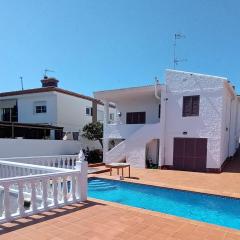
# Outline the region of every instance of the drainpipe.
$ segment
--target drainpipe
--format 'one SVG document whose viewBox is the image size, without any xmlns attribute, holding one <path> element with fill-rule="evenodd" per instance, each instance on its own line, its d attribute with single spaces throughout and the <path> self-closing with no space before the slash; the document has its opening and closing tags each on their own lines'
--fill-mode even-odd
<svg viewBox="0 0 240 240">
<path fill-rule="evenodd" d="M 157 92 L 158 89 L 159 81 L 157 78 L 158 77 L 155 77 L 155 95 L 156 99 L 161 100 L 161 98 L 158 94 L 158 90 Z"/>
<path fill-rule="evenodd" d="M 229 118 L 228 131 L 228 158 L 230 155 L 230 146 L 231 132 L 231 122 L 232 108 L 232 103 L 234 99 L 235 98 L 231 98 L 230 105 L 230 114 Z"/>
<path fill-rule="evenodd" d="M 161 92 L 161 96 L 158 95 L 158 89 L 159 81 L 156 76 L 155 81 L 155 95 L 156 99 L 160 100 L 161 108 L 160 119 L 160 143 L 159 160 L 162 160 L 158 164 L 160 163 L 162 167 L 163 166 L 165 165 L 165 137 L 166 119 L 166 86 L 162 87 Z M 162 113 L 164 114 L 161 114 Z"/>
</svg>

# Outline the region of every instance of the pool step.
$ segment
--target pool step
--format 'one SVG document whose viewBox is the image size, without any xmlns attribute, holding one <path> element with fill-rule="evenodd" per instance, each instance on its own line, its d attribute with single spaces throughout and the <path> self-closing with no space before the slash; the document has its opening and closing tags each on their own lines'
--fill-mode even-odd
<svg viewBox="0 0 240 240">
<path fill-rule="evenodd" d="M 92 188 L 92 190 L 97 191 L 104 190 L 102 191 L 107 190 L 112 190 L 117 188 L 118 187 L 114 185 L 109 183 L 103 182 L 100 180 L 95 180 L 97 181 L 93 181 L 89 182 L 89 186 L 88 184 L 90 191 Z"/>
</svg>

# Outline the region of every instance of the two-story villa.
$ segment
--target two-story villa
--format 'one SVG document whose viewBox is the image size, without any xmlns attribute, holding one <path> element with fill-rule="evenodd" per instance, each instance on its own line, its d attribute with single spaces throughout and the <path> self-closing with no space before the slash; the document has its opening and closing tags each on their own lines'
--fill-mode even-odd
<svg viewBox="0 0 240 240">
<path fill-rule="evenodd" d="M 172 70 L 167 70 L 165 84 L 159 84 L 147 86 L 96 92 L 94 96 L 105 103 L 104 114 L 104 159 L 105 163 L 125 161 L 136 167 L 156 166 L 162 168 L 170 168 L 182 170 L 216 172 L 221 171 L 223 164 L 227 158 L 233 156 L 237 149 L 239 144 L 240 121 L 239 110 L 239 98 L 236 94 L 234 88 L 226 78 Z M 114 124 L 109 122 L 109 103 L 116 104 L 117 114 Z"/>
<path fill-rule="evenodd" d="M 5 137 L 43 138 L 42 129 L 44 129 L 46 137 L 50 137 L 52 139 L 59 139 L 63 138 L 57 134 L 59 127 L 63 128 L 63 132 L 71 133 L 72 138 L 76 141 L 83 128 L 87 123 L 98 121 L 103 121 L 103 103 L 95 98 L 66 90 L 58 87 L 58 80 L 56 79 L 45 76 L 41 81 L 42 87 L 38 88 L 9 92 L 0 93 L 0 138 Z M 114 120 L 115 108 L 111 107 L 109 118 Z"/>
</svg>

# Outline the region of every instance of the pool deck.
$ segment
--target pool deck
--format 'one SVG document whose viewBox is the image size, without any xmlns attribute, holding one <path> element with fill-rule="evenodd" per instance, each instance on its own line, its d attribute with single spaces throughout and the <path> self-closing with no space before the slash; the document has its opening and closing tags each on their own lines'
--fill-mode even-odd
<svg viewBox="0 0 240 240">
<path fill-rule="evenodd" d="M 88 239 L 93 240 L 118 240 L 122 239 L 135 240 L 153 239 L 176 240 L 233 240 L 240 239 L 240 231 L 195 221 L 185 219 L 156 212 L 125 206 L 115 203 L 111 203 L 94 199 L 89 199 L 86 203 L 73 205 L 47 212 L 6 224 L 0 225 L 0 240 L 28 239 L 45 240 L 49 239 L 54 240 L 73 240 L 77 239 L 84 240 Z M 198 173 L 163 170 L 150 170 L 132 169 L 132 178 L 125 180 L 141 183 L 182 189 L 238 197 L 240 197 L 240 174 L 239 163 L 234 161 L 220 174 L 214 174 Z M 103 173 L 95 176 L 109 178 L 109 173 Z M 112 178 L 117 179 L 116 173 Z"/>
<path fill-rule="evenodd" d="M 131 168 L 131 177 L 130 179 L 126 177 L 125 181 L 148 184 L 158 186 L 173 188 L 184 190 L 200 192 L 206 193 L 226 196 L 240 198 L 240 158 L 231 161 L 227 164 L 222 173 L 207 173 L 191 172 L 170 170 L 148 169 L 137 169 Z M 113 170 L 113 177 L 109 176 L 109 172 L 94 175 L 92 176 L 117 179 L 116 171 Z M 125 170 L 125 176 L 128 176 L 128 172 L 129 171 Z"/>
</svg>

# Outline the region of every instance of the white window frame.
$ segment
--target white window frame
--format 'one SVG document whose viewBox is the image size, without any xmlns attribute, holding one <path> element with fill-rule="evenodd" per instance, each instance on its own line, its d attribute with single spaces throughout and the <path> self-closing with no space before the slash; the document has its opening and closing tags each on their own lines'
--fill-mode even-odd
<svg viewBox="0 0 240 240">
<path fill-rule="evenodd" d="M 46 114 L 47 112 L 47 102 L 45 101 L 37 101 L 39 102 L 34 102 L 34 111 L 33 109 L 34 113 L 35 114 Z M 40 112 L 37 112 L 37 108 L 40 108 Z M 46 109 L 45 110 L 45 111 L 42 110 Z"/>
<path fill-rule="evenodd" d="M 86 106 L 85 111 L 85 115 L 88 116 L 93 116 L 93 108 L 88 106 Z M 87 108 L 89 112 L 88 114 L 87 112 Z"/>
</svg>

